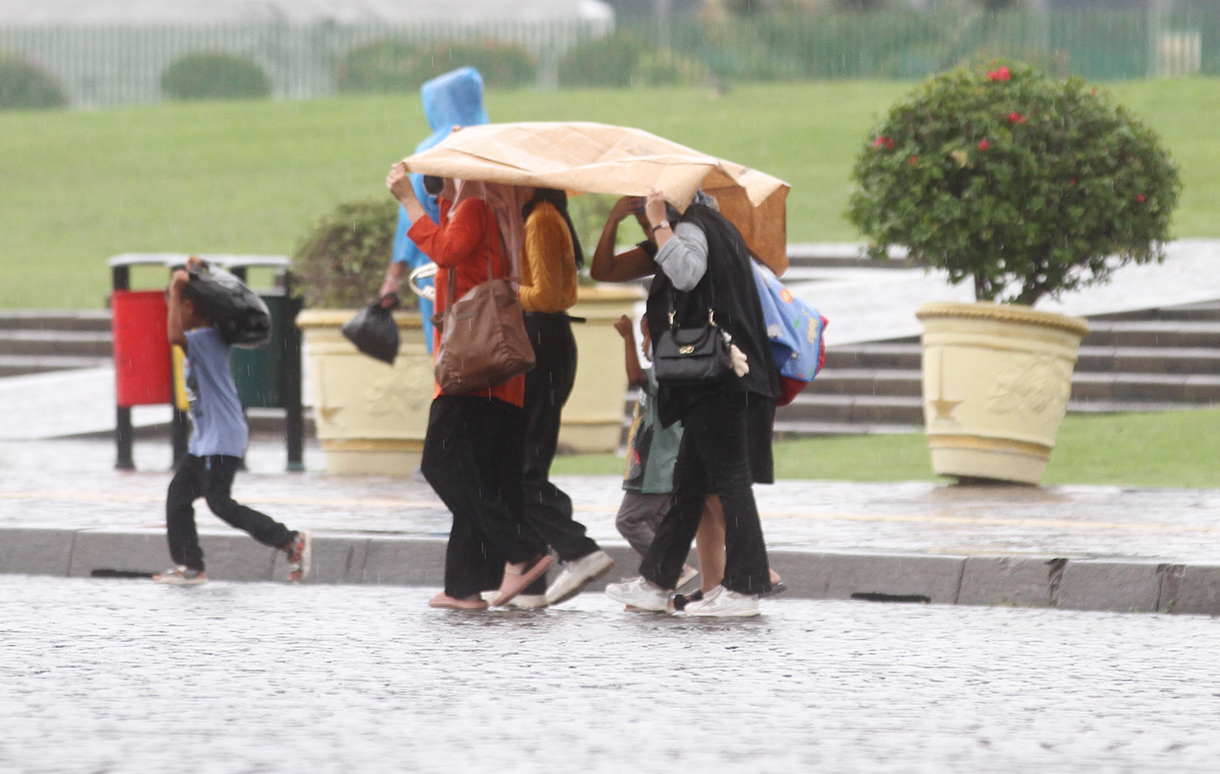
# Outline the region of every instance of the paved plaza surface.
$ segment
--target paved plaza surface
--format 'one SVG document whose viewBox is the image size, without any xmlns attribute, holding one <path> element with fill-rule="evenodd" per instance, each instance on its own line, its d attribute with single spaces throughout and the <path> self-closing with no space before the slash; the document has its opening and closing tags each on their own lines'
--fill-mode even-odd
<svg viewBox="0 0 1220 774">
<path fill-rule="evenodd" d="M 328 477 L 319 448 L 306 445 L 306 472 L 288 473 L 282 439 L 255 435 L 234 496 L 316 536 L 315 575 L 300 587 L 283 583 L 283 561 L 197 506 L 213 582 L 198 588 L 166 588 L 133 576 L 168 567 L 162 514 L 171 458 L 167 437 L 154 433 L 136 439 L 134 472 L 114 470 L 112 370 L 94 369 L 0 380 L 0 613 L 0 774 L 87 772 L 574 772 L 1213 772 L 1220 757 L 1220 695 L 1214 647 L 1220 624 L 1220 491 L 1108 487 L 959 487 L 930 483 L 858 484 L 810 480 L 755 487 L 771 559 L 791 589 L 765 601 L 757 619 L 717 620 L 626 612 L 594 588 L 548 611 L 441 612 L 425 605 L 438 586 L 449 514 L 427 485 L 408 477 Z M 876 272 L 800 270 L 789 283 L 831 317 L 830 344 L 908 335 L 918 302 L 956 297 L 937 277 L 913 269 Z M 1157 274 L 1127 274 L 1102 294 L 1064 299 L 1067 312 L 1090 313 L 1220 298 L 1214 243 L 1175 243 L 1169 263 Z M 557 477 L 573 498 L 577 517 L 619 562 L 607 580 L 636 574 L 637 561 L 613 527 L 622 483 L 614 476 Z M 164 406 L 137 411 L 138 426 L 166 421 Z"/>
<path fill-rule="evenodd" d="M 786 480 L 754 488 L 770 548 L 914 552 L 937 554 L 1050 554 L 1061 557 L 1220 564 L 1220 489 L 1127 488 L 1114 486 L 962 487 L 930 482 L 858 483 L 810 480 Z M 136 441 L 136 472 L 114 470 L 115 444 L 106 438 L 0 443 L 0 527 L 52 527 L 75 530 L 117 528 L 164 530 L 164 494 L 172 476 L 167 439 Z M 321 451 L 311 444 L 306 449 L 306 473 L 285 473 L 286 457 L 281 440 L 256 435 L 247 458 L 248 471 L 237 475 L 234 498 L 263 510 L 293 527 L 323 533 L 378 533 L 425 537 L 447 537 L 451 515 L 427 484 L 410 477 L 326 475 Z M 597 541 L 624 544 L 613 523 L 622 495 L 621 480 L 613 476 L 557 476 L 554 481 L 572 497 L 577 517 Z M 197 502 L 199 527 L 206 532 L 232 531 Z"/>
<path fill-rule="evenodd" d="M 771 558 L 796 598 L 910 597 L 934 603 L 1009 604 L 1100 610 L 1220 614 L 1220 490 L 1182 490 L 1109 487 L 961 487 L 925 482 L 878 484 L 791 480 L 755 488 Z M 152 573 L 169 565 L 164 539 L 164 495 L 171 476 L 167 438 L 137 440 L 135 472 L 114 471 L 115 448 L 109 439 L 0 442 L 0 572 L 69 575 Z M 450 515 L 427 485 L 410 477 L 328 476 L 319 449 L 307 446 L 305 473 L 286 473 L 286 454 L 280 440 L 256 435 L 248 456 L 249 471 L 238 476 L 233 495 L 297 529 L 311 529 L 318 549 L 313 583 L 439 584 Z M 555 479 L 573 498 L 576 516 L 619 562 L 607 581 L 636 574 L 639 561 L 618 534 L 613 520 L 621 499 L 621 481 L 615 476 L 568 476 Z M 275 554 L 214 518 L 201 500 L 196 507 L 213 578 L 270 581 L 287 572 Z"/>
<path fill-rule="evenodd" d="M 469 613 L 428 609 L 429 588 L 215 582 L 199 588 L 169 588 L 139 580 L 0 576 L 0 774 L 191 772 L 824 772 L 1214 772 L 1220 756 L 1220 689 L 1215 678 L 1215 647 L 1220 621 L 1206 617 L 776 599 L 759 619 L 724 621 L 627 612 L 603 596 L 586 594 L 555 610 Z"/>
</svg>

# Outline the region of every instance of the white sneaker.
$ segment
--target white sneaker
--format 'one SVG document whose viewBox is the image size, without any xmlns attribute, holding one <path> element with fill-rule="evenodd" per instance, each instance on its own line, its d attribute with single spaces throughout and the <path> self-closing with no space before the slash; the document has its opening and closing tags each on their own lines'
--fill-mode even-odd
<svg viewBox="0 0 1220 774">
<path fill-rule="evenodd" d="M 545 595 L 536 595 L 518 594 L 509 601 L 508 606 L 523 609 L 535 609 L 547 606 Z M 490 604 L 496 599 L 499 594 L 498 590 L 488 590 L 481 593 L 482 599 Z"/>
<path fill-rule="evenodd" d="M 564 563 L 563 568 L 555 580 L 546 590 L 546 604 L 553 605 L 561 603 L 580 593 L 589 583 L 605 575 L 614 565 L 614 560 L 604 551 L 598 550 L 578 559 Z"/>
<path fill-rule="evenodd" d="M 642 577 L 638 577 L 622 583 L 606 585 L 606 593 L 611 599 L 637 609 L 658 612 L 664 612 L 668 610 L 671 593 Z"/>
<path fill-rule="evenodd" d="M 201 585 L 209 581 L 206 571 L 195 571 L 179 565 L 152 576 L 153 581 L 160 584 L 183 586 L 192 586 Z"/>
<path fill-rule="evenodd" d="M 760 615 L 760 610 L 757 595 L 748 595 L 733 591 L 722 586 L 718 586 L 706 594 L 702 600 L 688 603 L 685 607 L 685 612 L 692 615 L 715 617 L 747 617 Z"/>
</svg>

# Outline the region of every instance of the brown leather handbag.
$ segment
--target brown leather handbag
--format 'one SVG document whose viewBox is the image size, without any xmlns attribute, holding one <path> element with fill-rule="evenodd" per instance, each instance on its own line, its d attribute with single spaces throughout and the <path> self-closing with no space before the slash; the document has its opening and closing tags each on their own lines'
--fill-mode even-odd
<svg viewBox="0 0 1220 774">
<path fill-rule="evenodd" d="M 456 288 L 455 270 L 449 270 L 447 308 L 432 318 L 441 333 L 441 339 L 435 360 L 435 379 L 445 395 L 462 395 L 496 386 L 534 368 L 536 355 L 525 329 L 522 309 L 512 278 L 493 278 L 490 249 L 487 253 L 488 280 L 475 286 L 455 302 Z"/>
</svg>

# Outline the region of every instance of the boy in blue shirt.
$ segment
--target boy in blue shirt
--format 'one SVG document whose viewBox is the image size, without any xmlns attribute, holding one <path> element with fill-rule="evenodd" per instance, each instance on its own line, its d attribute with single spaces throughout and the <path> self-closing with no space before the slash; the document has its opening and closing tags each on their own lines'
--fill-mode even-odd
<svg viewBox="0 0 1220 774">
<path fill-rule="evenodd" d="M 189 271 L 179 269 L 173 273 L 169 290 L 168 331 L 169 341 L 182 347 L 186 353 L 185 378 L 192 428 L 188 450 L 169 486 L 167 496 L 167 538 L 174 567 L 152 577 L 156 582 L 174 585 L 198 585 L 208 581 L 197 533 L 193 502 L 203 496 L 212 512 L 229 524 L 243 530 L 263 544 L 284 551 L 288 558 L 290 582 L 300 582 L 309 575 L 312 545 L 308 531 L 292 531 L 269 516 L 234 501 L 230 493 L 233 479 L 242 462 L 249 432 L 230 369 L 230 348 L 191 293 Z M 201 265 L 194 255 L 187 261 L 187 269 Z"/>
</svg>

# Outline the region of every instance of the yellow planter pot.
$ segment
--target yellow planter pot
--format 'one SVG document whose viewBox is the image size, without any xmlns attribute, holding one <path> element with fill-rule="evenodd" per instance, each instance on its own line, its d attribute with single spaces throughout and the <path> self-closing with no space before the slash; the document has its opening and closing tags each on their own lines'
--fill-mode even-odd
<svg viewBox="0 0 1220 774">
<path fill-rule="evenodd" d="M 304 333 L 305 347 L 309 361 L 317 437 L 326 457 L 327 473 L 340 474 L 410 475 L 419 464 L 434 385 L 432 361 L 424 345 L 418 312 L 395 312 L 401 339 L 398 357 L 392 366 L 359 353 L 340 332 L 340 328 L 357 310 L 302 310 L 296 321 Z"/>
<path fill-rule="evenodd" d="M 645 297 L 639 286 L 599 285 L 580 287 L 577 304 L 568 311 L 570 315 L 588 319 L 585 323 L 575 323 L 572 327 L 578 350 L 578 367 L 573 391 L 563 411 L 559 443 L 562 450 L 586 453 L 609 453 L 617 451 L 622 436 L 624 416 L 624 400 L 627 387 L 623 340 L 613 326 L 622 315 L 633 316 L 635 304 Z"/>
<path fill-rule="evenodd" d="M 940 475 L 991 479 L 1032 484 L 1040 483 L 1071 393 L 1071 378 L 1081 340 L 1090 328 L 1084 319 L 1035 310 L 1027 306 L 984 303 L 967 304 L 946 302 L 922 305 L 916 315 L 924 324 L 922 378 L 925 421 L 934 471 Z"/>
</svg>

